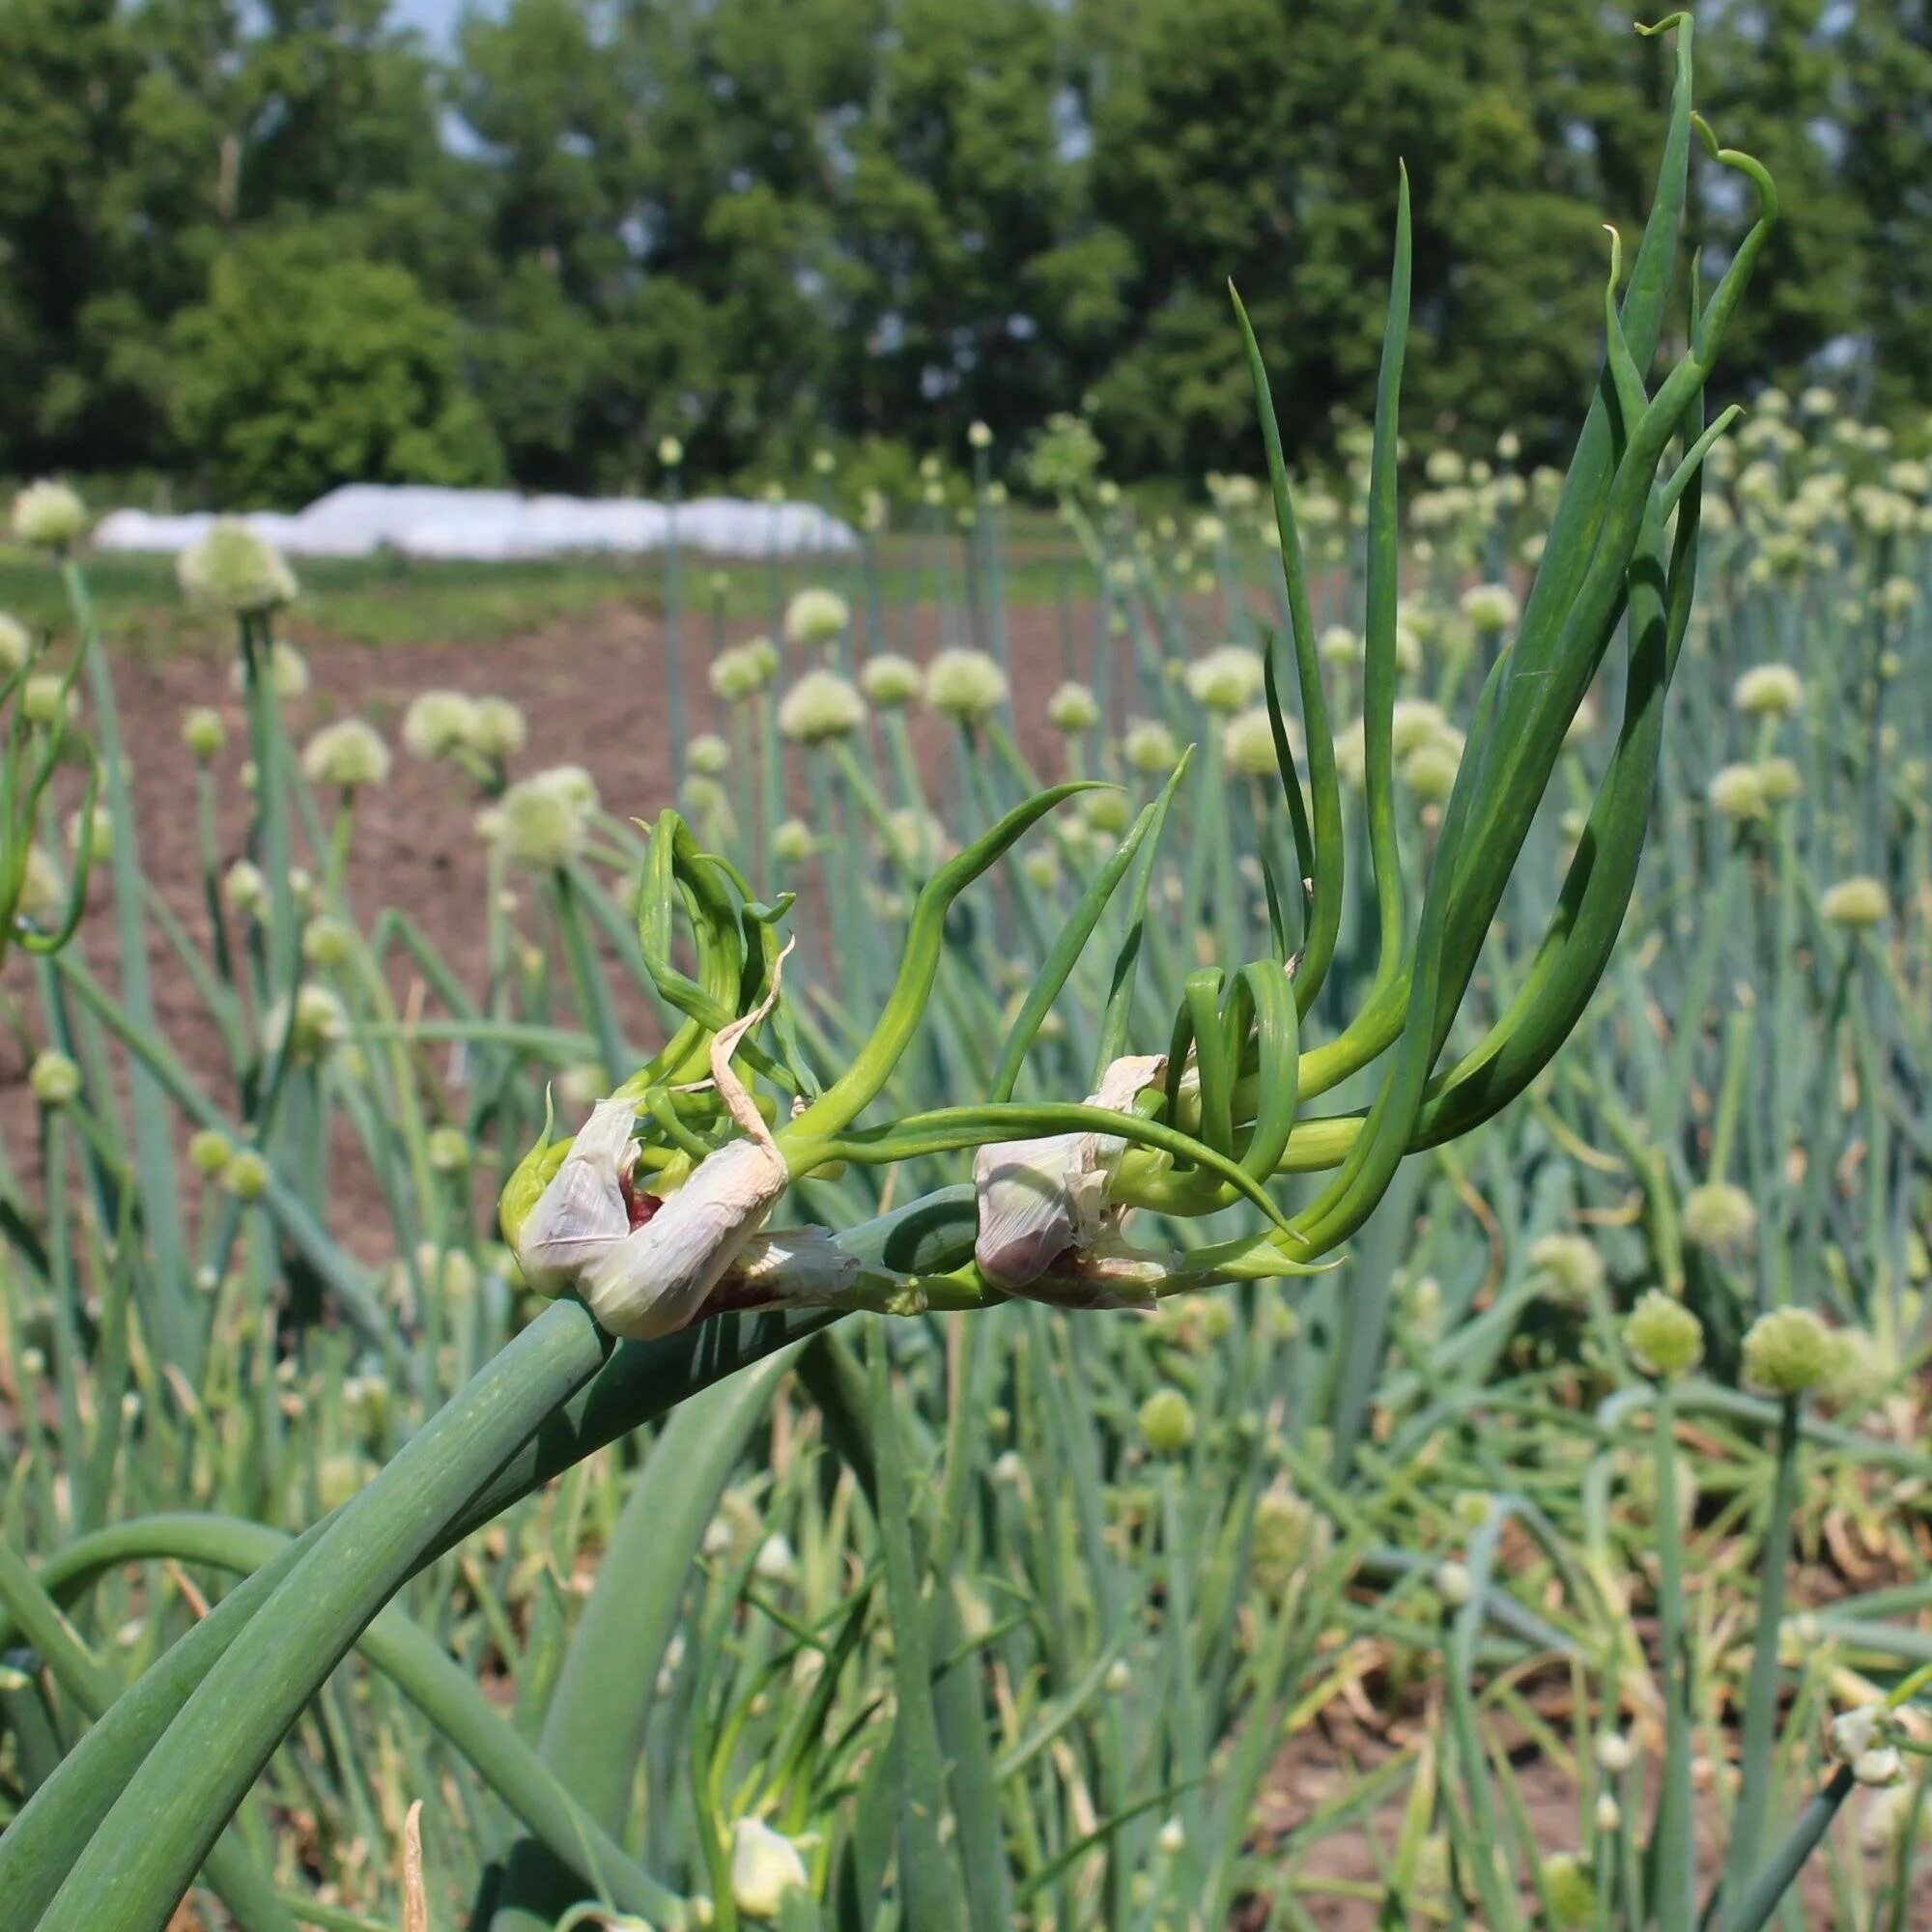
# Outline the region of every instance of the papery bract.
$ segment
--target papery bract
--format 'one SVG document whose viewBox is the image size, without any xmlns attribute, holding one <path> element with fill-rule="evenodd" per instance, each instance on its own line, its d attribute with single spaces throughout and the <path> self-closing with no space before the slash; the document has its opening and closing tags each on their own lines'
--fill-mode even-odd
<svg viewBox="0 0 1932 1932">
<path fill-rule="evenodd" d="M 1125 1145 L 1120 1138 L 1089 1131 L 981 1146 L 975 1159 L 975 1181 L 979 1197 L 979 1232 L 975 1253 L 980 1271 L 991 1284 L 1009 1293 L 1024 1293 L 1072 1251 L 1084 1250 L 1119 1226 L 1122 1212 L 1109 1206 L 1106 1192 Z M 1130 1056 L 1112 1062 L 1087 1104 L 1121 1112 L 1159 1075 L 1165 1064 L 1162 1056 Z"/>
</svg>

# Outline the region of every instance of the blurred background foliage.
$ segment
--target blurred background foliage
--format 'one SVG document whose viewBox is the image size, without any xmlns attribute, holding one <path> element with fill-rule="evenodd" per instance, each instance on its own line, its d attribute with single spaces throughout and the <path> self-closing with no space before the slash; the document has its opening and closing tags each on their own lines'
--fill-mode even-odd
<svg viewBox="0 0 1932 1932">
<path fill-rule="evenodd" d="M 1561 445 L 1595 355 L 1605 210 L 1634 232 L 1664 71 L 1592 0 L 501 0 L 433 48 L 376 0 L 4 0 L 0 23 L 0 473 L 150 471 L 180 500 L 298 502 L 347 477 L 615 490 L 650 481 L 657 440 L 682 438 L 696 482 L 758 483 L 834 446 L 846 483 L 958 439 L 975 418 L 1011 439 L 1080 397 L 1120 477 L 1188 475 L 1240 462 L 1251 423 L 1221 284 L 1233 275 L 1278 359 L 1276 396 L 1304 459 L 1369 409 L 1399 156 L 1415 191 L 1415 435 L 1484 446 L 1507 426 L 1539 457 Z M 1831 368 L 1854 402 L 1916 435 L 1932 393 L 1931 4 L 1915 0 L 1759 0 L 1698 9 L 1718 127 L 1775 169 L 1787 212 L 1731 365 L 1740 391 Z M 1692 219 L 1714 252 L 1732 242 L 1743 208 L 1709 199 Z"/>
</svg>

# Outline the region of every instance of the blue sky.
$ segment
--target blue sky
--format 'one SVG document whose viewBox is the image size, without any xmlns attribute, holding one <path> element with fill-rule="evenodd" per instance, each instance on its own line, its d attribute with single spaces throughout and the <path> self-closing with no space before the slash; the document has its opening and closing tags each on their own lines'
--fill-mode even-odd
<svg viewBox="0 0 1932 1932">
<path fill-rule="evenodd" d="M 464 8 L 465 0 L 391 0 L 392 17 L 420 30 L 436 46 L 444 47 L 451 43 L 456 23 Z"/>
</svg>

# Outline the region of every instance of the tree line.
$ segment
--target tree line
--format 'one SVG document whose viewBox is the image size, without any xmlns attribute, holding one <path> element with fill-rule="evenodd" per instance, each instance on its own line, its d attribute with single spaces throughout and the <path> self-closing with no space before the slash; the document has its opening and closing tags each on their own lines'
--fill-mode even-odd
<svg viewBox="0 0 1932 1932">
<path fill-rule="evenodd" d="M 1472 447 L 1512 427 L 1534 452 L 1572 422 L 1598 355 L 1606 218 L 1635 233 L 1670 79 L 1670 52 L 1595 0 L 499 0 L 432 49 L 376 0 L 0 0 L 0 471 L 156 472 L 196 498 L 298 501 L 348 476 L 611 490 L 653 481 L 659 440 L 679 438 L 697 480 L 794 476 L 822 446 L 884 481 L 987 422 L 1006 450 L 1054 410 L 1084 412 L 1121 477 L 1253 467 L 1248 398 L 1225 289 L 1237 282 L 1272 361 L 1285 424 L 1304 450 L 1371 406 L 1400 158 L 1413 185 L 1415 323 L 1405 392 L 1408 425 Z M 1698 22 L 1701 102 L 1725 140 L 1761 155 L 1779 178 L 1787 215 L 1730 359 L 1744 387 L 1827 370 L 1894 419 L 1932 402 L 1932 0 L 1726 0 Z M 1745 209 L 1707 176 L 1691 212 L 1698 242 L 1722 250 Z"/>
</svg>

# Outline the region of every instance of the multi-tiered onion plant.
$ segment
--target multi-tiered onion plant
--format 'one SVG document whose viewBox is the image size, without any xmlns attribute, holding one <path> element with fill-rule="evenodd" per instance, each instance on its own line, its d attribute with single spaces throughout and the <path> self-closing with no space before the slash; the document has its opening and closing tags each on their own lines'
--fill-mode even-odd
<svg viewBox="0 0 1932 1932">
<path fill-rule="evenodd" d="M 502 1226 L 530 1286 L 555 1296 L 352 1498 L 287 1546 L 241 1553 L 251 1574 L 105 1709 L 0 1836 L 0 1926 L 56 1932 L 158 1929 L 204 1862 L 240 1918 L 269 1926 L 285 1911 L 227 1825 L 291 1727 L 411 1577 L 505 1506 L 643 1421 L 853 1311 L 969 1310 L 1019 1298 L 1065 1309 L 1153 1304 L 1215 1284 L 1306 1275 L 1365 1226 L 1407 1152 L 1454 1140 L 1524 1092 L 1573 1029 L 1610 958 L 1644 844 L 1660 761 L 1663 704 L 1692 609 L 1702 467 L 1727 418 L 1705 427 L 1701 396 L 1776 213 L 1770 179 L 1747 157 L 1708 145 L 1758 196 L 1758 216 L 1661 379 L 1652 373 L 1670 296 L 1691 134 L 1690 28 L 1679 22 L 1678 89 L 1658 195 L 1627 286 L 1612 236 L 1604 372 L 1515 635 L 1493 652 L 1426 859 L 1405 854 L 1395 820 L 1397 415 L 1408 323 L 1408 225 L 1403 194 L 1370 468 L 1361 759 L 1378 960 L 1347 1024 L 1307 1040 L 1336 952 L 1345 900 L 1342 794 L 1303 552 L 1260 350 L 1236 305 L 1255 382 L 1283 570 L 1288 639 L 1267 657 L 1266 710 L 1278 779 L 1261 826 L 1265 945 L 1190 972 L 1165 1038 L 1135 1042 L 1137 973 L 1154 856 L 1180 768 L 1072 906 L 1010 1025 L 982 1097 L 872 1118 L 928 1013 L 954 902 L 1084 782 L 1039 790 L 923 881 L 879 1017 L 837 1073 L 810 1048 L 782 979 L 790 898 L 766 899 L 668 812 L 643 849 L 637 938 L 652 985 L 684 1021 L 567 1142 L 543 1138 L 504 1189 Z M 868 1376 L 848 1390 L 820 1375 L 828 1424 L 854 1432 L 878 1517 L 897 1689 L 895 1860 L 902 1924 L 946 1926 L 967 1910 L 932 1693 L 955 1638 L 919 1587 L 933 1554 L 912 1531 L 886 1323 L 873 1326 Z M 1620 631 L 1625 712 L 1552 921 L 1508 999 L 1446 1060 L 1485 940 L 1577 711 Z M 248 1114 L 260 1141 L 298 1042 L 302 949 L 291 875 L 267 595 L 242 627 L 268 897 L 258 989 L 288 989 Z M 731 1844 L 715 1837 L 703 1911 L 648 1878 L 553 1777 L 522 1759 L 504 1777 L 547 1849 L 624 1909 L 665 1923 L 731 1919 Z M 1084 1101 L 1011 1098 L 1058 998 L 1110 914 L 1123 924 Z M 855 1227 L 767 1227 L 786 1202 L 808 1210 L 830 1176 L 975 1150 L 975 1187 L 944 1187 Z M 35 1577 L 8 1558 L 6 1600 L 17 1623 L 82 1705 L 104 1702 L 104 1682 Z M 1217 1240 L 1128 1245 L 1121 1224 L 1136 1208 L 1171 1229 L 1245 1204 L 1261 1225 Z M 96 696 L 119 863 L 133 864 L 105 684 Z M 1307 1104 L 1378 1065 L 1373 1099 L 1355 1111 L 1310 1115 Z M 1291 1212 L 1270 1191 L 1279 1176 L 1333 1173 Z M 1285 655 L 1299 697 L 1292 724 L 1277 675 Z M 117 874 L 117 902 L 137 917 L 138 878 Z M 1486 1864 L 1485 1908 L 1502 1923 L 1497 1874 Z M 958 1534 L 956 1508 L 941 1511 L 939 1544 Z"/>
</svg>

